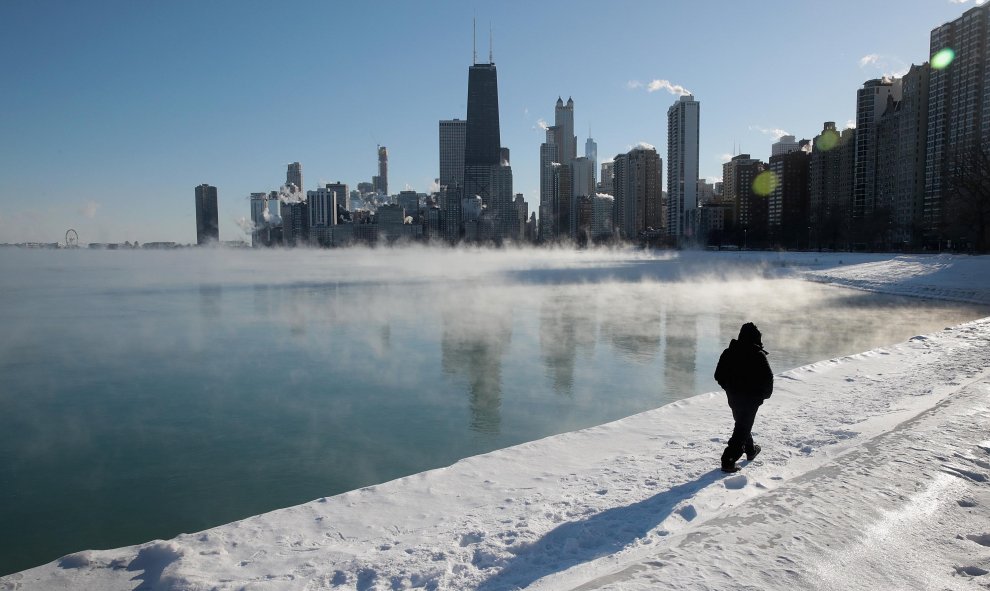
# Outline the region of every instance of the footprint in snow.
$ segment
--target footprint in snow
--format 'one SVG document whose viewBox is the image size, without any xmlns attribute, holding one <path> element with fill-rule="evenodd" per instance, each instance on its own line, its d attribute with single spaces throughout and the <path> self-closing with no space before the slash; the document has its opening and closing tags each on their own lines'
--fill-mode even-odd
<svg viewBox="0 0 990 591">
<path fill-rule="evenodd" d="M 956 566 L 955 569 L 958 574 L 973 577 L 983 576 L 990 572 L 982 568 L 975 566 L 970 566 L 960 567 Z"/>
<path fill-rule="evenodd" d="M 748 482 L 748 478 L 744 475 L 738 475 L 725 479 L 723 482 L 726 489 L 734 490 L 738 490 L 744 488 Z"/>
</svg>

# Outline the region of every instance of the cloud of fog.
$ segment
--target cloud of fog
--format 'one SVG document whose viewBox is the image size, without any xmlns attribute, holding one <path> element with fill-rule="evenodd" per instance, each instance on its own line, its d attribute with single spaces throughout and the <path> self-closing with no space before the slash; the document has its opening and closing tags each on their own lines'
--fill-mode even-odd
<svg viewBox="0 0 990 591">
<path fill-rule="evenodd" d="M 288 185 L 283 185 L 278 191 L 278 198 L 280 202 L 288 204 L 306 202 L 306 194 L 304 191 L 292 184 Z"/>
<path fill-rule="evenodd" d="M 681 85 L 674 84 L 667 80 L 660 79 L 651 81 L 647 86 L 647 91 L 651 93 L 660 90 L 665 90 L 672 95 L 677 96 L 685 96 L 693 94 Z"/>
<path fill-rule="evenodd" d="M 859 66 L 862 68 L 867 67 L 865 66 L 876 64 L 880 59 L 880 54 L 869 54 L 860 58 L 859 62 Z"/>
<path fill-rule="evenodd" d="M 235 222 L 245 234 L 250 236 L 256 229 L 255 224 L 251 220 L 244 216 L 235 219 Z M 267 208 L 264 212 L 267 213 Z"/>
<path fill-rule="evenodd" d="M 909 71 L 909 66 L 902 60 L 893 56 L 886 56 L 879 54 L 873 53 L 862 56 L 859 60 L 859 67 L 862 69 L 870 68 L 881 72 L 884 77 L 892 77 L 897 78 L 901 77 Z"/>
<path fill-rule="evenodd" d="M 644 83 L 638 80 L 631 80 L 626 83 L 626 89 L 635 90 L 642 88 L 646 88 L 647 92 L 652 93 L 661 90 L 665 90 L 672 95 L 677 96 L 686 96 L 694 94 L 681 85 L 672 83 L 668 80 L 662 79 L 655 79 L 647 83 Z"/>
<path fill-rule="evenodd" d="M 533 128 L 533 129 L 537 129 L 545 131 L 549 128 L 549 126 L 546 120 L 542 118 L 539 118 Z"/>
<path fill-rule="evenodd" d="M 750 125 L 749 128 L 750 131 L 757 131 L 761 133 L 772 137 L 777 140 L 786 135 L 794 135 L 786 130 L 778 128 L 766 128 L 759 126 L 754 125 Z"/>
<path fill-rule="evenodd" d="M 97 211 L 101 205 L 101 204 L 92 200 L 88 200 L 80 209 L 79 212 L 84 216 L 89 219 L 95 218 Z"/>
</svg>

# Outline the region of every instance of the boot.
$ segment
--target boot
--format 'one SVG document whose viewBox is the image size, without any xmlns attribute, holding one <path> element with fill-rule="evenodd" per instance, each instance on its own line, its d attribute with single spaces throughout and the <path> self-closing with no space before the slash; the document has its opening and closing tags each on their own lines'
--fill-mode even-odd
<svg viewBox="0 0 990 591">
<path fill-rule="evenodd" d="M 758 445 L 754 445 L 752 450 L 746 450 L 746 457 L 747 461 L 753 461 L 761 451 L 761 447 Z"/>
<path fill-rule="evenodd" d="M 727 463 L 723 462 L 721 466 L 721 471 L 725 473 L 732 473 L 737 472 L 741 469 L 734 463 Z"/>
</svg>

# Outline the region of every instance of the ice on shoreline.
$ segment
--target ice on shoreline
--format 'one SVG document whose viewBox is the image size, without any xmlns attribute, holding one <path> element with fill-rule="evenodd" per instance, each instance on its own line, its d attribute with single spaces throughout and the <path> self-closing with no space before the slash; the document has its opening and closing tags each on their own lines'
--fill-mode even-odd
<svg viewBox="0 0 990 591">
<path fill-rule="evenodd" d="M 78 552 L 44 566 L 0 578 L 0 589 L 487 589 L 688 589 L 758 587 L 769 589 L 928 588 L 958 588 L 989 576 L 990 470 L 990 318 L 887 347 L 778 373 L 776 391 L 759 416 L 754 435 L 766 445 L 759 459 L 734 476 L 717 472 L 717 460 L 732 421 L 721 393 L 706 393 L 615 422 L 465 459 L 451 466 L 265 514 L 197 533 L 114 550 Z M 801 273 L 808 279 L 885 293 L 990 303 L 990 257 L 842 255 L 739 253 L 737 257 L 759 259 L 783 273 Z"/>
</svg>

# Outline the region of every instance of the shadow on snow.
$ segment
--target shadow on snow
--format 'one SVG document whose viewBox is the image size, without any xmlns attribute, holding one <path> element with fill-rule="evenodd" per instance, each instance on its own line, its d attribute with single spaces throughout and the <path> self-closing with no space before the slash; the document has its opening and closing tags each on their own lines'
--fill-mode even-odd
<svg viewBox="0 0 990 591">
<path fill-rule="evenodd" d="M 535 542 L 523 545 L 513 550 L 514 556 L 501 570 L 478 587 L 478 591 L 501 591 L 525 587 L 544 577 L 596 559 L 616 553 L 637 540 L 643 538 L 673 512 L 677 504 L 726 475 L 716 469 L 701 476 L 697 480 L 679 485 L 634 504 L 610 509 L 581 520 L 563 523 Z M 697 515 L 689 508 L 681 514 L 689 521 Z"/>
</svg>

